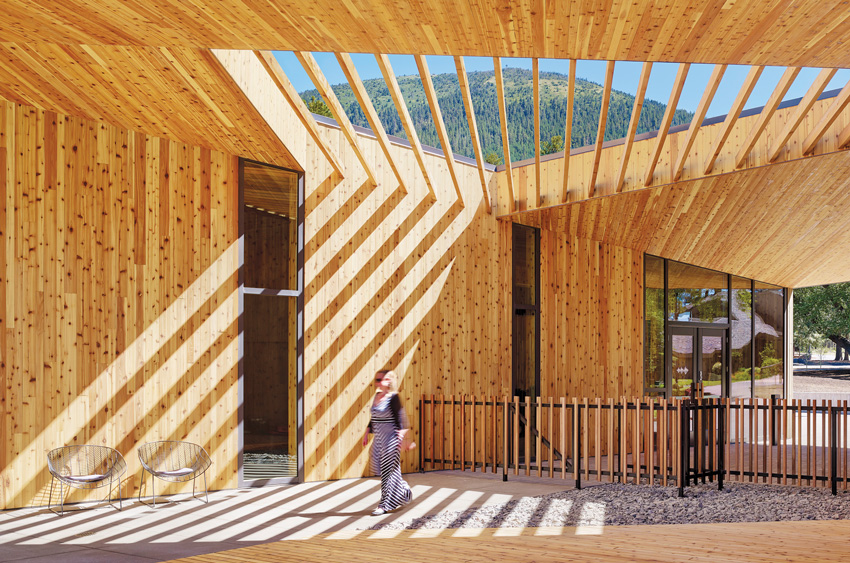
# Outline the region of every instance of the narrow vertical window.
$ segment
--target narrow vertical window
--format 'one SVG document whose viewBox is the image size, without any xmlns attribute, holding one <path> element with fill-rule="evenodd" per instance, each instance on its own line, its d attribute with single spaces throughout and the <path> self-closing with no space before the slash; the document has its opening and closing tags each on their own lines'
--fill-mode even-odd
<svg viewBox="0 0 850 563">
<path fill-rule="evenodd" d="M 538 397 L 540 392 L 539 387 L 539 230 L 515 224 L 513 228 L 513 384 L 513 393 L 520 397 Z"/>
<path fill-rule="evenodd" d="M 299 267 L 298 262 L 298 176 L 295 172 L 243 160 L 242 167 L 242 205 L 243 265 L 242 277 L 243 305 L 241 318 L 242 338 L 242 408 L 243 481 L 297 478 L 298 457 L 298 336 Z"/>
<path fill-rule="evenodd" d="M 645 255 L 644 319 L 644 337 L 645 343 L 644 366 L 644 382 L 645 392 L 649 395 L 666 393 L 665 377 L 664 302 L 664 260 L 655 256 Z"/>
</svg>

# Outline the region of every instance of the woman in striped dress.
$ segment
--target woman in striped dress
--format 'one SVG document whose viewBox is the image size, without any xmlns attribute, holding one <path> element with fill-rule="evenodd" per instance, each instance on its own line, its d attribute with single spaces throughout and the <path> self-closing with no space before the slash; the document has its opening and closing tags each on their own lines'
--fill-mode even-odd
<svg viewBox="0 0 850 563">
<path fill-rule="evenodd" d="M 381 515 L 394 510 L 408 503 L 412 498 L 412 491 L 402 477 L 400 469 L 400 457 L 408 429 L 408 421 L 396 389 L 397 385 L 396 373 L 389 370 L 378 371 L 375 377 L 376 393 L 371 406 L 371 418 L 363 439 L 364 447 L 368 444 L 369 434 L 375 435 L 370 457 L 372 473 L 381 477 L 381 499 L 377 508 L 373 511 L 371 515 Z"/>
</svg>

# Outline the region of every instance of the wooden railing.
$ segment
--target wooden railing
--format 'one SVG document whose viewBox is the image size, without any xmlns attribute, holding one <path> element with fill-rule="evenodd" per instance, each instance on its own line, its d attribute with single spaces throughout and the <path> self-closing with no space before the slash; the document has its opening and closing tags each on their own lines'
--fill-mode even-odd
<svg viewBox="0 0 850 563">
<path fill-rule="evenodd" d="M 424 395 L 420 403 L 420 466 L 423 470 L 454 469 L 500 473 L 504 479 L 521 474 L 573 479 L 579 489 L 583 480 L 677 485 L 682 495 L 684 487 L 697 482 L 715 482 L 722 488 L 724 480 L 830 487 L 835 492 L 848 489 L 848 405 L 765 399 L 712 399 L 689 401 L 643 398 L 633 400 L 499 397 Z"/>
</svg>

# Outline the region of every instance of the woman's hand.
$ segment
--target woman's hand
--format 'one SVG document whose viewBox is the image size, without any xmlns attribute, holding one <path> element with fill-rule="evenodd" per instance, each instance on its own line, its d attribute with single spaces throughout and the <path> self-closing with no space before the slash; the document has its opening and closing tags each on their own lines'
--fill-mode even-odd
<svg viewBox="0 0 850 563">
<path fill-rule="evenodd" d="M 368 430 L 364 435 L 362 442 L 362 444 L 364 447 L 368 445 L 369 434 Z"/>
<path fill-rule="evenodd" d="M 400 451 L 404 451 L 405 449 L 404 444 L 404 440 L 406 435 L 408 431 L 407 429 L 401 429 L 403 430 L 398 430 L 396 431 L 399 439 L 398 442 L 398 447 Z"/>
</svg>

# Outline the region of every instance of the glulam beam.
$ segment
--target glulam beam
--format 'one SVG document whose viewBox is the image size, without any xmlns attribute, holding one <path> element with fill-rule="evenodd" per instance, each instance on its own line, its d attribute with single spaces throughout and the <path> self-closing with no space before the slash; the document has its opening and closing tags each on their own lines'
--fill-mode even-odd
<svg viewBox="0 0 850 563">
<path fill-rule="evenodd" d="M 331 87 L 311 53 L 307 52 L 295 52 L 294 54 L 325 101 L 332 114 L 339 125 L 370 180 L 374 183 L 378 184 L 378 178 L 371 165 L 366 158 L 363 150 L 358 141 L 356 132 Z"/>
<path fill-rule="evenodd" d="M 576 63 L 576 59 L 571 59 L 569 63 L 566 108 L 565 133 L 564 144 L 565 148 L 564 153 L 562 184 L 561 203 L 567 203 L 569 196 L 569 172 L 571 145 L 571 141 L 573 114 L 575 87 Z"/>
<path fill-rule="evenodd" d="M 436 195 L 425 163 L 424 152 L 407 106 L 403 98 L 401 90 L 387 55 L 378 53 L 375 57 L 399 116 L 415 158 L 419 166 L 431 196 L 436 200 Z"/>
<path fill-rule="evenodd" d="M 801 67 L 788 67 L 783 74 L 777 86 L 772 93 L 767 103 L 762 109 L 755 124 L 751 129 L 738 151 L 735 162 L 735 168 L 738 169 L 742 168 L 750 152 L 781 102 L 783 98 L 801 70 Z"/>
<path fill-rule="evenodd" d="M 633 146 L 637 128 L 639 121 L 652 68 L 652 62 L 645 62 L 642 67 L 641 73 L 635 97 L 634 104 L 627 133 L 625 140 L 623 153 L 617 178 L 614 188 L 615 193 L 621 192 L 625 179 L 625 175 Z"/>
<path fill-rule="evenodd" d="M 804 141 L 802 154 L 806 155 L 814 151 L 814 149 L 818 142 L 824 135 L 826 131 L 833 123 L 838 116 L 847 106 L 850 101 L 850 81 L 848 81 L 833 102 L 813 129 L 809 134 Z"/>
<path fill-rule="evenodd" d="M 263 66 L 278 89 L 287 101 L 306 130 L 335 171 L 344 177 L 344 168 L 337 155 L 333 152 L 325 139 L 321 136 L 315 119 L 273 55 L 267 51 L 254 51 L 255 55 Z"/>
<path fill-rule="evenodd" d="M 775 141 L 769 152 L 769 162 L 775 161 L 783 151 L 787 142 L 800 125 L 830 81 L 838 70 L 833 68 L 831 69 L 822 69 L 801 101 L 796 107 L 794 111 L 794 115 L 787 121 L 782 131 Z"/>
<path fill-rule="evenodd" d="M 600 113 L 594 153 L 592 169 L 588 192 L 588 197 L 593 197 L 595 193 L 596 179 L 597 179 L 603 144 L 606 126 L 615 65 L 615 61 L 608 61 L 606 65 L 606 71 L 603 89 Z"/>
<path fill-rule="evenodd" d="M 489 215 L 492 211 L 485 173 L 483 152 L 481 148 L 480 141 L 468 79 L 468 77 L 463 57 L 455 56 L 454 59 L 458 76 L 460 89 L 463 100 L 472 142 L 476 159 L 476 163 L 483 192 L 483 200 L 486 211 Z"/>
<path fill-rule="evenodd" d="M 681 95 L 688 72 L 690 67 L 690 63 L 683 63 L 679 65 L 677 73 L 667 106 L 659 128 L 654 147 L 649 160 L 646 171 L 644 181 L 644 186 L 648 187 L 652 184 L 654 172 L 661 154 L 664 143 L 668 135 L 670 126 L 676 111 L 676 106 Z"/>
<path fill-rule="evenodd" d="M 494 56 L 494 69 L 501 129 L 505 170 L 507 182 L 509 199 L 509 211 L 512 212 L 516 209 L 516 204 L 512 173 L 507 120 L 506 104 L 504 90 L 504 85 L 501 59 Z"/>
<path fill-rule="evenodd" d="M 459 203 L 463 206 L 463 200 L 459 185 L 452 149 L 442 114 L 439 105 L 436 93 L 426 59 L 423 55 L 414 55 L 415 60 L 419 71 L 427 99 L 448 168 Z"/>
<path fill-rule="evenodd" d="M 346 53 L 336 53 L 337 60 L 352 89 L 355 98 L 363 111 L 367 121 L 375 135 L 381 149 L 403 192 L 407 194 L 407 189 L 399 167 L 391 153 L 389 139 L 369 96 L 350 55 Z"/>
<path fill-rule="evenodd" d="M 673 177 L 673 181 L 678 181 L 681 177 L 685 162 L 696 139 L 696 135 L 702 124 L 720 83 L 728 65 L 715 65 L 713 69 L 707 85 L 689 127 L 684 144 L 680 149 L 679 155 L 674 170 Z"/>
<path fill-rule="evenodd" d="M 764 69 L 762 66 L 752 66 L 746 77 L 714 141 L 704 166 L 704 174 L 708 176 L 711 172 L 717 159 L 725 144 L 747 101 L 751 95 Z"/>
</svg>

